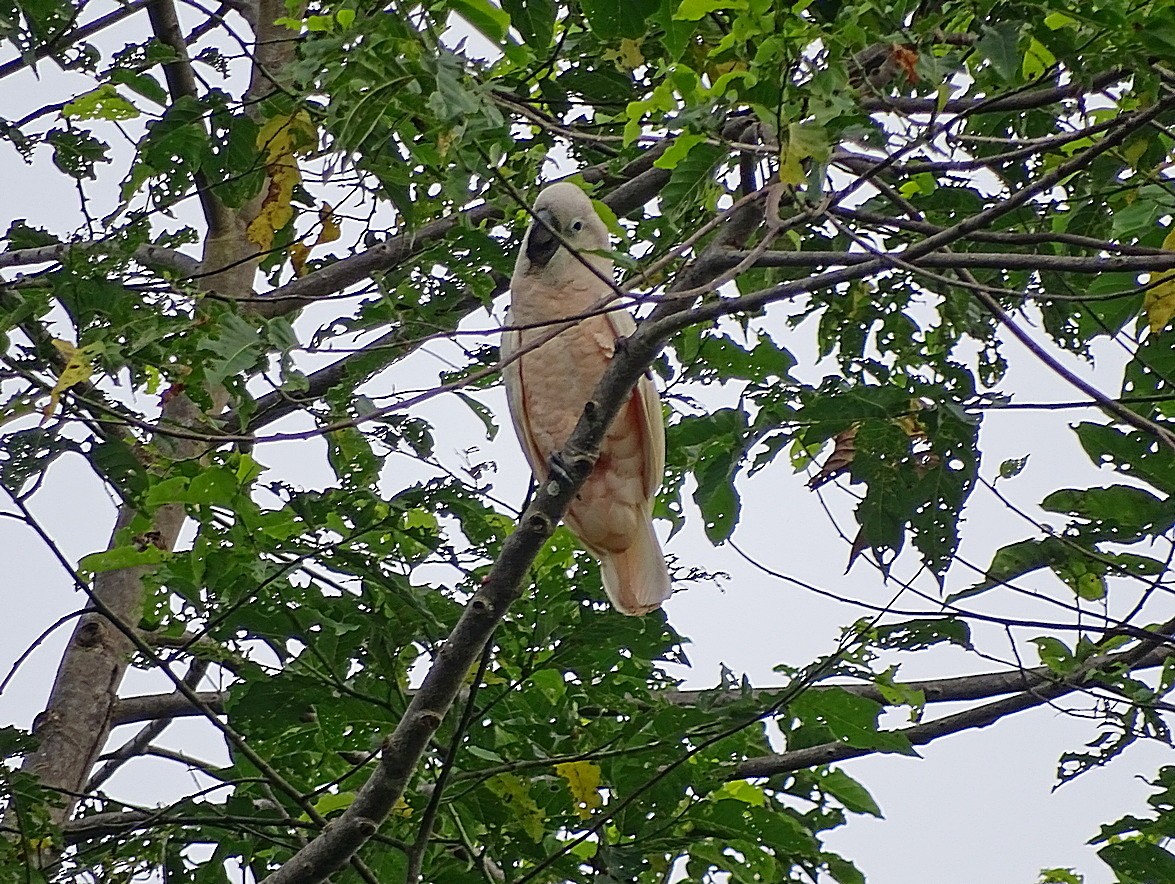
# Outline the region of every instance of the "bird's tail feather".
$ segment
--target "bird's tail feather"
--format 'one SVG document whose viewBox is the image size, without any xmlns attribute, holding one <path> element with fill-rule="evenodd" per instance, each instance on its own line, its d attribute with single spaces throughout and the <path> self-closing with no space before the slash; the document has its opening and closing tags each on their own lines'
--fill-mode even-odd
<svg viewBox="0 0 1175 884">
<path fill-rule="evenodd" d="M 671 594 L 670 580 L 663 552 L 655 533 L 652 518 L 645 518 L 642 529 L 638 528 L 634 542 L 623 552 L 602 551 L 599 555 L 603 586 L 613 606 L 623 614 L 635 616 L 645 614 L 657 609 Z"/>
</svg>

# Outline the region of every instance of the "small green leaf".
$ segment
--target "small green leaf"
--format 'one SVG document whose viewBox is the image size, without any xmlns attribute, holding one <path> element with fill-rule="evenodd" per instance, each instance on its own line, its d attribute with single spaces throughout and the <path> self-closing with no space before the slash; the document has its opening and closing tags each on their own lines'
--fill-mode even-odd
<svg viewBox="0 0 1175 884">
<path fill-rule="evenodd" d="M 1052 559 L 1052 551 L 1045 541 L 1031 539 L 1007 545 L 996 552 L 986 572 L 986 579 L 970 588 L 951 594 L 946 599 L 947 603 L 952 603 L 974 596 L 1005 583 L 1015 578 L 1047 566 Z"/>
<path fill-rule="evenodd" d="M 879 818 L 883 817 L 881 810 L 864 786 L 840 769 L 833 769 L 819 779 L 820 788 L 835 798 L 851 812 L 870 815 Z"/>
<path fill-rule="evenodd" d="M 554 0 L 503 0 L 502 7 L 509 16 L 512 25 L 519 33 L 525 43 L 540 51 L 546 50 L 552 42 L 557 12 L 557 8 Z"/>
<path fill-rule="evenodd" d="M 464 393 L 456 391 L 457 397 L 468 406 L 471 411 L 478 417 L 485 427 L 487 439 L 492 440 L 496 437 L 499 428 L 492 412 L 483 403 Z"/>
<path fill-rule="evenodd" d="M 1002 462 L 999 468 L 999 479 L 1010 479 L 1020 474 L 1026 465 L 1029 456 L 1025 455 L 1023 458 L 1009 459 Z"/>
<path fill-rule="evenodd" d="M 646 21 L 657 9 L 659 0 L 580 0 L 580 5 L 591 29 L 597 36 L 606 39 L 621 37 L 634 39 L 644 36 L 646 32 Z"/>
<path fill-rule="evenodd" d="M 336 793 L 324 793 L 314 804 L 315 809 L 323 816 L 328 816 L 335 812 L 349 808 L 354 801 L 356 794 L 353 790 Z"/>
<path fill-rule="evenodd" d="M 786 141 L 782 149 L 779 175 L 781 182 L 797 187 L 807 179 L 807 173 L 804 168 L 804 161 L 811 160 L 818 164 L 824 163 L 830 155 L 831 147 L 826 130 L 809 124 L 791 123 L 788 127 Z"/>
<path fill-rule="evenodd" d="M 448 0 L 449 7 L 477 29 L 494 43 L 502 43 L 506 38 L 511 22 L 509 14 L 487 0 Z"/>
<path fill-rule="evenodd" d="M 229 377 L 234 376 L 253 368 L 265 354 L 258 331 L 253 325 L 235 314 L 225 314 L 220 318 L 217 336 L 205 344 L 205 348 L 215 356 L 205 366 L 206 376 L 211 384 L 219 384 Z"/>
<path fill-rule="evenodd" d="M 878 626 L 875 630 L 877 647 L 883 648 L 910 651 L 921 650 L 943 642 L 948 642 L 964 648 L 971 648 L 970 629 L 965 622 L 949 617 L 928 619 L 915 619 L 898 623 Z"/>
<path fill-rule="evenodd" d="M 131 567 L 158 564 L 169 559 L 172 554 L 151 544 L 147 544 L 142 549 L 130 546 L 117 547 L 113 549 L 88 555 L 79 560 L 78 571 L 84 575 L 92 574 Z"/>
<path fill-rule="evenodd" d="M 54 147 L 53 162 L 62 171 L 76 179 L 97 179 L 96 167 L 97 163 L 108 163 L 112 161 L 108 155 L 109 145 L 83 130 L 74 128 L 69 130 L 54 129 L 45 134 L 45 141 Z"/>
<path fill-rule="evenodd" d="M 1058 674 L 1067 675 L 1072 671 L 1076 664 L 1075 658 L 1069 648 L 1058 639 L 1048 636 L 1043 636 L 1032 639 L 1033 643 L 1037 645 L 1039 657 L 1042 663 Z"/>
<path fill-rule="evenodd" d="M 162 107 L 166 107 L 169 99 L 165 88 L 150 73 L 138 72 L 124 68 L 116 68 L 110 72 L 110 80 L 112 84 L 126 86 L 133 91 Z"/>
<path fill-rule="evenodd" d="M 84 94 L 65 105 L 61 112 L 63 117 L 70 119 L 101 119 L 111 121 L 122 121 L 132 119 L 140 115 L 140 111 L 129 101 L 119 94 L 114 85 L 104 84 L 89 92 Z"/>
<path fill-rule="evenodd" d="M 1017 22 L 1003 22 L 994 27 L 982 26 L 982 35 L 976 45 L 976 50 L 985 58 L 989 60 L 996 71 L 1007 82 L 1014 82 L 1020 73 L 1022 58 L 1019 48 L 1019 38 L 1022 25 Z"/>
<path fill-rule="evenodd" d="M 809 691 L 802 694 L 789 704 L 789 710 L 807 723 L 817 723 L 826 727 L 835 739 L 852 747 L 912 755 L 916 754 L 905 735 L 897 731 L 883 731 L 878 729 L 878 720 L 883 707 L 879 703 L 838 688 L 826 688 L 819 691 Z"/>
<path fill-rule="evenodd" d="M 682 0 L 673 17 L 675 20 L 696 21 L 713 12 L 721 10 L 743 10 L 747 8 L 747 0 Z"/>
<path fill-rule="evenodd" d="M 694 133 L 683 133 L 677 137 L 664 153 L 654 161 L 654 167 L 671 170 L 676 168 L 681 161 L 686 157 L 695 145 L 705 141 L 705 136 Z"/>
</svg>

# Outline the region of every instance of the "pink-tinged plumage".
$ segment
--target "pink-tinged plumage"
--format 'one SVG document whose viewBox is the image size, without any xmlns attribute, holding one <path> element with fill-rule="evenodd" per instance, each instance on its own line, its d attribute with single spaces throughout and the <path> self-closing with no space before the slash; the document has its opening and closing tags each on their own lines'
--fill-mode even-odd
<svg viewBox="0 0 1175 884">
<path fill-rule="evenodd" d="M 602 444 L 598 462 L 566 513 L 565 524 L 600 562 L 604 588 L 613 605 L 624 614 L 639 615 L 658 609 L 671 593 L 669 575 L 651 517 L 653 501 L 664 472 L 664 431 L 659 399 L 651 380 L 643 376 L 621 407 Z M 528 230 L 515 267 L 507 325 L 522 328 L 503 333 L 502 356 L 510 358 L 550 331 L 551 324 L 598 309 L 598 302 L 611 293 L 612 261 L 598 252 L 608 250 L 608 232 L 583 190 L 566 182 L 547 187 L 535 201 L 534 210 L 583 260 L 535 221 Z M 503 372 L 512 421 L 528 461 L 540 482 L 547 478 L 550 456 L 563 448 L 614 353 L 616 339 L 631 334 L 636 324 L 627 311 L 617 310 L 584 318 L 549 341 L 508 364 Z"/>
</svg>

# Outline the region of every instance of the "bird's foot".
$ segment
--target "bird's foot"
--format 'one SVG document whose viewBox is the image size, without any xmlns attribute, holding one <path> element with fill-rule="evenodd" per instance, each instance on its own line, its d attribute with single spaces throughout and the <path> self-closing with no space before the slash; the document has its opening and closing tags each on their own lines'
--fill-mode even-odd
<svg viewBox="0 0 1175 884">
<path fill-rule="evenodd" d="M 575 484 L 575 479 L 572 466 L 560 451 L 552 454 L 549 462 L 550 476 L 560 486 L 565 486 Z M 558 487 L 552 492 L 548 492 L 553 494 L 558 492 Z"/>
</svg>

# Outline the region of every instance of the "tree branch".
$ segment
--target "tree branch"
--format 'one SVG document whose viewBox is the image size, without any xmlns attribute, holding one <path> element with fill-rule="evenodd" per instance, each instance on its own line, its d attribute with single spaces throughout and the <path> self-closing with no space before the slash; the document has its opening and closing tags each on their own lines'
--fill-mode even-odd
<svg viewBox="0 0 1175 884">
<path fill-rule="evenodd" d="M 93 774 L 82 791 L 88 793 L 95 791 L 115 773 L 126 762 L 139 755 L 171 724 L 175 716 L 153 716 L 151 720 L 132 738 L 108 756 L 105 764 Z M 206 673 L 210 665 L 208 661 L 198 659 L 193 661 L 183 680 L 193 690 Z M 187 707 L 204 714 L 180 693 L 172 694 L 186 701 Z M 116 713 L 117 709 L 112 712 L 112 720 Z"/>
<path fill-rule="evenodd" d="M 164 75 L 173 102 L 185 96 L 198 100 L 199 91 L 187 52 L 187 47 L 172 0 L 154 0 L 147 6 L 152 28 L 157 39 L 176 54 L 175 60 L 163 64 Z M 210 236 L 223 236 L 233 228 L 233 218 L 229 211 L 214 194 L 203 171 L 195 171 L 193 178 Z"/>
<path fill-rule="evenodd" d="M 112 725 L 116 726 L 164 718 L 184 717 L 204 714 L 203 710 L 182 694 L 175 692 L 170 693 L 134 696 L 119 699 L 111 715 Z M 228 691 L 196 692 L 201 705 L 217 714 L 223 714 Z"/>
<path fill-rule="evenodd" d="M 29 53 L 0 65 L 0 79 L 32 66 L 38 61 L 63 50 L 94 35 L 114 25 L 149 5 L 155 0 L 130 0 L 125 4 L 90 23 L 65 32 L 41 45 Z"/>
<path fill-rule="evenodd" d="M 71 253 L 77 250 L 87 250 L 99 247 L 101 243 L 61 243 L 49 246 L 0 252 L 0 268 L 30 265 L 62 261 Z M 153 245 L 144 245 L 137 248 L 133 254 L 136 261 L 144 265 L 161 267 L 178 273 L 186 277 L 194 277 L 199 273 L 200 262 L 196 259 L 175 250 Z"/>
<path fill-rule="evenodd" d="M 1166 251 L 1158 254 L 1094 256 L 1069 256 L 1028 253 L 968 252 L 937 253 L 925 255 L 913 262 L 898 253 L 905 261 L 929 268 L 957 269 L 1038 270 L 1091 274 L 1118 271 L 1151 272 L 1175 269 L 1175 252 Z M 870 262 L 877 256 L 868 252 L 800 251 L 793 252 L 765 251 L 754 258 L 754 267 L 798 267 L 853 266 Z M 744 251 L 726 251 L 709 259 L 716 268 L 726 269 L 746 260 L 751 253 Z"/>
<path fill-rule="evenodd" d="M 866 112 L 895 112 L 907 114 L 968 114 L 1031 110 L 1090 93 L 1099 92 L 1130 77 L 1132 73 L 1121 68 L 1100 74 L 1087 83 L 1079 81 L 1063 86 L 1027 90 L 992 98 L 968 99 L 953 99 L 940 106 L 937 99 L 901 98 L 884 97 L 864 99 L 860 104 Z"/>
<path fill-rule="evenodd" d="M 1088 687 L 1090 677 L 1107 666 L 1109 660 L 1132 661 L 1131 669 L 1159 665 L 1172 655 L 1167 647 L 1152 647 L 1140 655 L 1133 651 L 1093 661 L 1067 678 L 1056 678 L 1001 700 L 898 731 L 914 746 L 924 745 L 942 737 L 966 730 L 986 727 L 1013 713 L 1041 705 Z M 878 749 L 852 746 L 839 741 L 772 755 L 748 759 L 732 767 L 727 779 L 763 778 L 878 753 Z"/>
</svg>

